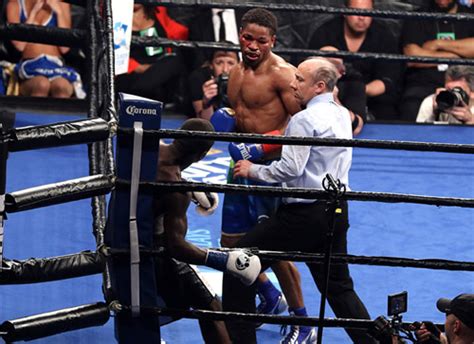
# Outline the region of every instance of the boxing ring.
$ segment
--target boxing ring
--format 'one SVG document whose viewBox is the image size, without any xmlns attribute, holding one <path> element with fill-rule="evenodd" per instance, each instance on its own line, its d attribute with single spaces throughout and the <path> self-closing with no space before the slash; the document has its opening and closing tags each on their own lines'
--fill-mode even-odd
<svg viewBox="0 0 474 344">
<path fill-rule="evenodd" d="M 442 296 L 474 291 L 474 216 L 471 209 L 474 205 L 473 147 L 474 137 L 472 127 L 450 126 L 366 124 L 360 139 L 384 140 L 372 145 L 356 145 L 350 177 L 353 193 L 347 196 L 351 203 L 350 218 L 351 227 L 348 239 L 352 275 L 357 290 L 373 318 L 386 313 L 386 296 L 406 289 L 409 294 L 409 310 L 404 319 L 408 321 L 431 320 L 442 323 L 441 315 L 435 311 L 435 300 Z M 12 143 L 6 171 L 7 180 L 6 191 L 20 203 L 24 201 L 27 207 L 16 209 L 11 197 L 6 201 L 8 218 L 2 246 L 4 257 L 27 264 L 29 257 L 44 258 L 69 255 L 73 252 L 86 261 L 83 271 L 66 279 L 35 283 L 34 279 L 11 285 L 5 276 L 0 289 L 0 322 L 36 314 L 64 309 L 61 334 L 34 341 L 39 343 L 90 342 L 114 342 L 113 322 L 107 320 L 117 309 L 107 309 L 102 291 L 103 262 L 95 250 L 103 244 L 102 231 L 105 225 L 105 199 L 115 184 L 111 140 L 116 132 L 114 114 L 114 90 L 101 84 L 104 80 L 92 76 L 92 86 L 88 99 L 87 121 L 85 116 L 17 114 L 16 132 L 25 135 Z M 233 190 L 223 185 L 229 158 L 225 142 L 218 142 L 205 159 L 186 170 L 184 176 L 196 184 L 198 190 L 209 188 L 222 193 Z M 199 217 L 191 206 L 188 212 L 189 226 L 188 240 L 202 247 L 218 247 L 221 208 L 211 217 Z M 67 186 L 73 195 L 81 189 L 89 188 L 87 193 L 48 203 L 48 197 L 41 196 L 44 206 L 37 207 L 21 197 L 21 190 L 54 183 L 61 190 L 61 182 L 76 179 L 76 184 Z M 201 342 L 197 321 L 184 319 L 161 328 L 162 336 L 170 342 Z M 63 121 L 76 121 L 64 142 L 53 134 L 45 140 L 44 147 L 60 147 L 34 150 L 30 149 L 43 147 L 40 141 L 28 140 L 29 126 L 53 127 Z M 320 300 L 313 284 L 302 284 L 309 315 L 317 318 Z M 324 336 L 324 343 L 344 343 L 349 341 L 342 329 L 328 321 Z M 274 342 L 280 338 L 278 325 L 267 325 L 257 333 L 259 342 Z M 424 144 L 405 151 L 398 141 L 434 142 L 459 145 L 447 145 L 442 148 Z M 218 292 L 221 274 L 210 269 L 201 268 Z M 162 128 L 171 129 L 179 127 L 183 119 L 163 117 Z M 75 313 L 91 315 L 88 321 L 70 327 L 66 321 L 74 322 Z M 91 76 L 100 70 L 91 48 Z M 346 57 L 344 53 L 308 52 L 316 55 Z M 303 281 L 310 277 L 306 268 L 298 262 Z M 315 258 L 291 254 L 297 262 Z M 434 59 L 424 58 L 425 62 L 441 61 L 451 63 L 449 59 Z M 97 43 L 98 37 L 89 32 L 91 42 Z M 104 69 L 112 76 L 110 64 L 105 63 Z M 274 256 L 281 259 L 290 257 L 280 252 Z M 275 323 L 286 323 L 282 317 L 275 317 Z M 358 54 L 360 58 L 374 58 L 369 54 Z M 328 306 L 326 317 L 334 318 Z M 262 251 L 263 256 L 271 257 L 272 253 Z M 88 146 L 78 144 L 96 142 L 100 143 Z M 363 263 L 364 257 L 376 265 Z M 209 43 L 208 46 L 218 48 L 222 45 Z M 165 131 L 162 137 L 174 137 Z M 106 94 L 105 100 L 100 97 L 101 91 Z M 312 325 L 317 324 L 317 319 L 311 318 Z M 62 105 L 53 101 L 52 107 Z M 191 184 L 181 186 L 190 190 Z M 228 136 L 220 135 L 225 140 L 229 141 Z M 381 256 L 392 259 L 374 259 Z M 471 59 L 465 64 L 474 64 Z M 408 195 L 430 195 L 417 197 Z M 395 56 L 396 61 L 404 58 Z"/>
<path fill-rule="evenodd" d="M 349 239 L 349 253 L 356 255 L 366 255 L 419 258 L 429 257 L 471 262 L 474 256 L 473 214 L 471 209 L 454 207 L 434 207 L 425 205 L 370 202 L 351 202 Z M 434 195 L 446 197 L 474 198 L 474 160 L 471 155 L 440 153 L 416 152 L 356 148 L 350 177 L 352 190 L 361 190 Z M 351 270 L 357 289 L 373 317 L 386 313 L 386 295 L 405 290 L 409 292 L 409 310 L 405 317 L 407 321 L 424 320 L 442 322 L 442 314 L 436 312 L 435 305 L 437 297 L 474 290 L 474 275 L 470 272 L 352 265 Z M 92 220 L 88 199 L 9 215 L 4 256 L 18 259 L 57 256 L 95 248 L 95 241 L 89 229 Z M 2 319 L 10 319 L 93 302 L 102 299 L 100 274 L 86 277 L 43 283 L 1 286 Z M 71 146 L 59 148 L 13 153 L 8 162 L 8 191 L 80 177 L 87 173 L 87 150 L 85 146 Z M 361 138 L 370 139 L 391 139 L 469 144 L 474 142 L 472 128 L 452 126 L 368 124 Z M 201 162 L 193 165 L 186 172 L 186 176 L 197 182 L 224 183 L 227 160 L 226 143 L 217 142 L 208 156 Z M 200 246 L 218 247 L 221 207 L 210 217 L 198 216 L 192 205 L 188 211 L 189 225 L 188 240 Z M 99 338 L 113 342 L 113 321 L 102 326 L 69 332 L 35 341 L 39 343 L 93 342 Z M 196 320 L 183 319 L 162 328 L 162 336 L 169 342 L 201 342 L 199 329 Z M 16 126 L 37 125 L 69 119 L 72 116 L 53 116 L 18 114 Z M 311 283 L 303 283 L 303 291 L 309 314 L 317 314 L 319 297 Z M 266 325 L 256 333 L 261 342 L 273 342 L 280 336 L 278 325 Z M 327 328 L 324 336 L 329 343 L 344 343 L 349 341 L 343 329 Z M 220 273 L 203 266 L 202 270 L 218 293 Z M 163 119 L 164 128 L 178 128 L 182 119 Z M 305 266 L 297 262 L 304 281 L 311 277 Z M 329 309 L 327 317 L 334 317 Z"/>
</svg>

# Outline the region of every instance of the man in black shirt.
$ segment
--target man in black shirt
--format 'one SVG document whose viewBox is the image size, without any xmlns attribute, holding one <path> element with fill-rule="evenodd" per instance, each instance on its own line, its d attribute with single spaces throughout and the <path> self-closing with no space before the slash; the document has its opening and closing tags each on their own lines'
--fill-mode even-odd
<svg viewBox="0 0 474 344">
<path fill-rule="evenodd" d="M 472 22 L 466 21 L 452 21 L 442 20 L 438 21 L 426 20 L 406 20 L 403 27 L 401 40 L 404 54 L 410 56 L 426 56 L 444 58 L 474 58 L 474 26 Z M 400 105 L 400 113 L 403 120 L 415 121 L 422 100 L 444 84 L 444 74 L 448 65 L 443 65 L 416 63 L 408 63 L 405 78 L 404 89 Z M 430 7 L 421 9 L 421 11 L 448 13 L 474 13 L 472 9 L 460 5 L 454 0 L 432 0 Z"/>
<path fill-rule="evenodd" d="M 312 35 L 309 45 L 309 49 L 319 49 L 323 47 L 331 47 L 341 50 L 353 52 L 398 53 L 398 44 L 394 36 L 382 22 L 373 21 L 371 17 L 361 16 L 345 16 L 335 18 L 321 25 Z M 398 119 L 398 113 L 396 108 L 398 91 L 398 83 L 400 72 L 400 64 L 382 60 L 355 60 L 350 63 L 351 68 L 346 68 L 354 71 L 355 75 L 359 74 L 365 84 L 365 91 L 367 98 L 368 111 L 377 119 L 385 119 L 389 120 Z M 346 0 L 346 6 L 350 8 L 365 9 L 373 9 L 373 0 Z M 351 105 L 346 103 L 341 99 L 342 103 L 351 110 Z M 349 80 L 354 81 L 352 76 Z"/>
</svg>

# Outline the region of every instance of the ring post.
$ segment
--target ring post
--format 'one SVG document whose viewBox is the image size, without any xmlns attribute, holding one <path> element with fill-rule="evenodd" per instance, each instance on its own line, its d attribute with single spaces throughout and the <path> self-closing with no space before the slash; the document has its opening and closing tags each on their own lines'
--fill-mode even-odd
<svg viewBox="0 0 474 344">
<path fill-rule="evenodd" d="M 324 259 L 324 270 L 325 282 L 322 289 L 321 294 L 319 317 L 319 323 L 317 337 L 317 343 L 321 344 L 322 342 L 324 323 L 326 299 L 329 281 L 330 265 L 336 218 L 343 213 L 340 205 L 340 201 L 345 192 L 345 185 L 341 184 L 339 180 L 335 180 L 332 175 L 328 173 L 323 181 L 323 187 L 329 195 L 326 212 L 329 212 L 328 226 L 328 230 L 326 234 L 325 252 Z"/>
<path fill-rule="evenodd" d="M 154 181 L 156 177 L 158 159 L 159 139 L 143 141 L 143 130 L 160 130 L 161 120 L 162 102 L 120 93 L 119 98 L 119 126 L 134 129 L 133 138 L 119 133 L 117 137 L 116 157 L 117 167 L 117 177 L 131 182 L 131 188 L 118 187 L 112 192 L 105 234 L 105 241 L 107 246 L 113 249 L 124 249 L 129 251 L 130 255 L 120 257 L 112 255 L 107 261 L 107 270 L 110 275 L 111 285 L 106 287 L 106 298 L 108 302 L 117 301 L 121 305 L 131 308 L 131 312 L 118 312 L 115 318 L 116 337 L 119 343 L 156 343 L 160 341 L 159 317 L 155 315 L 140 313 L 141 306 L 152 307 L 160 307 L 165 306 L 157 292 L 154 260 L 152 256 L 140 254 L 140 249 L 153 249 L 154 220 L 153 215 L 153 194 L 138 191 L 138 183 Z"/>
<path fill-rule="evenodd" d="M 2 123 L 0 123 L 0 268 L 3 263 L 3 249 L 4 227 L 4 221 L 6 217 L 5 210 L 5 203 L 6 181 L 7 166 L 8 150 L 8 134 L 4 129 Z M 0 271 L 1 274 L 1 268 Z"/>
</svg>

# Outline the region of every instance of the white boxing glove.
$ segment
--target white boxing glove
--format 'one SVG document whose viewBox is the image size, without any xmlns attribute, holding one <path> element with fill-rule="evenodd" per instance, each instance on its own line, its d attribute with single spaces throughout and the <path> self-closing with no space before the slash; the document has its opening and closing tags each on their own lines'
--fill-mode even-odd
<svg viewBox="0 0 474 344">
<path fill-rule="evenodd" d="M 261 271 L 261 265 L 259 257 L 250 253 L 248 250 L 238 249 L 231 251 L 220 251 L 208 248 L 206 256 L 205 265 L 209 266 L 220 271 L 226 272 L 240 279 L 242 283 L 248 286 L 254 283 Z"/>
<path fill-rule="evenodd" d="M 200 215 L 204 216 L 208 216 L 214 213 L 217 208 L 219 204 L 219 197 L 217 193 L 211 192 L 202 192 L 195 191 L 191 192 L 192 200 L 196 205 L 196 210 Z"/>
<path fill-rule="evenodd" d="M 226 265 L 226 271 L 231 274 L 239 278 L 243 284 L 249 286 L 254 283 L 261 271 L 261 265 L 259 257 L 255 255 L 253 255 L 249 252 L 244 250 L 235 250 L 228 253 L 229 254 Z"/>
</svg>

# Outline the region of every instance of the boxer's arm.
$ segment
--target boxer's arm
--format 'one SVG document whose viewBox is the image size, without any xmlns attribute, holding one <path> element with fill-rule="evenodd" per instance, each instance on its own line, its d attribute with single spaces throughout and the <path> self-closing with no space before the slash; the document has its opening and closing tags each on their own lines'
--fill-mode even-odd
<svg viewBox="0 0 474 344">
<path fill-rule="evenodd" d="M 292 116 L 298 112 L 302 110 L 300 103 L 297 100 L 294 95 L 294 92 L 290 85 L 295 79 L 296 68 L 289 63 L 285 68 L 281 68 L 280 74 L 278 72 L 277 85 L 278 91 L 283 104 L 289 115 Z"/>
<path fill-rule="evenodd" d="M 288 182 L 302 175 L 309 158 L 311 147 L 309 146 L 284 145 L 282 152 L 281 159 L 273 162 L 269 165 L 248 164 L 244 161 L 239 162 L 246 164 L 238 167 L 242 171 L 243 167 L 248 169 L 247 173 L 249 178 L 272 183 Z M 312 124 L 304 120 L 298 121 L 290 121 L 286 134 L 289 136 L 312 137 L 311 129 Z"/>
<path fill-rule="evenodd" d="M 167 248 L 170 255 L 178 260 L 188 263 L 200 265 L 204 264 L 206 255 L 205 251 L 192 244 L 185 239 L 188 227 L 187 218 L 187 210 L 190 203 L 190 196 L 186 193 L 170 193 L 163 196 L 162 200 L 160 200 L 160 204 L 164 204 L 165 209 L 164 210 L 163 223 L 165 235 L 167 239 Z"/>
</svg>

